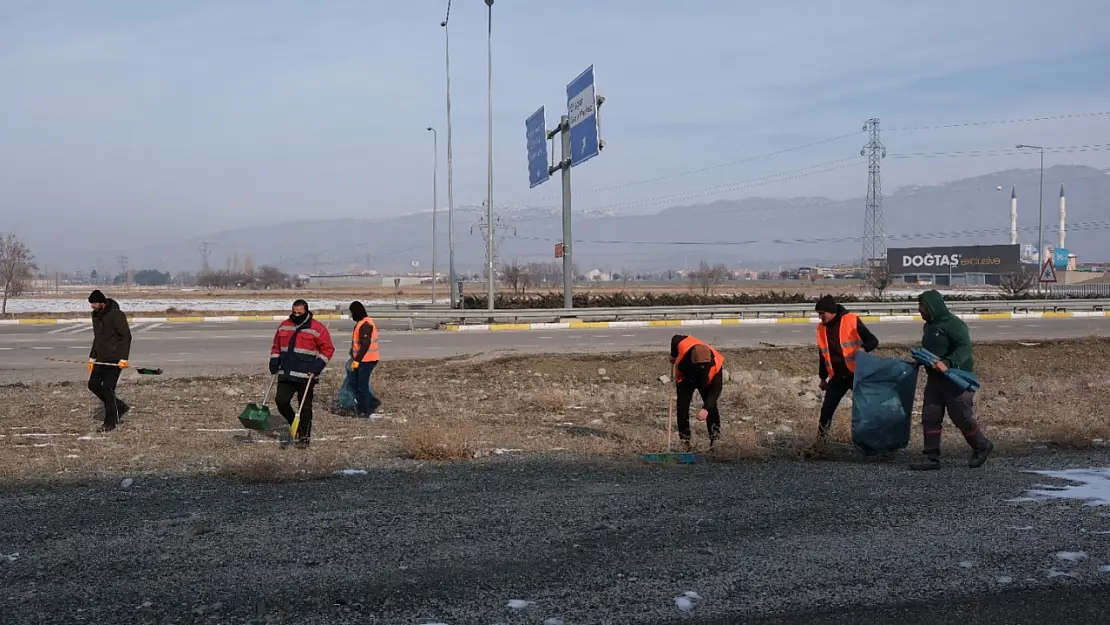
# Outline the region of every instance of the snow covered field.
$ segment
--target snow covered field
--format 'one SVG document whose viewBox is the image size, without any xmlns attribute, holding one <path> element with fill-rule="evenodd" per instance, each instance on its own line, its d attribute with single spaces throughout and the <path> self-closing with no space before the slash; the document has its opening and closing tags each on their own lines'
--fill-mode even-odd
<svg viewBox="0 0 1110 625">
<path fill-rule="evenodd" d="M 289 298 L 281 299 L 161 299 L 132 299 L 121 298 L 117 299 L 124 312 L 163 312 L 170 308 L 208 312 L 243 311 L 256 311 L 263 312 L 288 310 L 293 300 Z M 8 301 L 7 312 L 12 313 L 63 313 L 88 312 L 90 308 L 86 298 L 27 299 L 17 298 Z M 309 300 L 309 305 L 312 310 L 323 312 L 334 312 L 337 306 L 347 307 L 352 299 L 336 300 L 327 300 Z M 395 301 L 391 300 L 361 300 L 368 308 L 393 306 Z M 430 303 L 424 300 L 400 299 L 398 303 L 405 304 Z"/>
<path fill-rule="evenodd" d="M 293 300 L 289 298 L 277 299 L 172 298 L 158 299 L 138 299 L 116 298 L 125 312 L 165 312 L 168 308 L 208 312 L 253 311 L 266 312 L 287 310 Z M 87 312 L 90 307 L 84 297 L 69 298 L 16 298 L 8 301 L 8 313 L 64 313 Z M 319 311 L 333 312 L 336 306 L 346 307 L 351 300 L 324 299 L 320 300 L 309 300 L 310 308 Z M 954 295 L 988 297 L 1000 295 L 997 290 L 941 290 L 946 297 Z M 917 288 L 901 290 L 889 290 L 886 294 L 887 299 L 919 294 L 928 289 Z M 393 299 L 361 300 L 369 308 L 394 306 Z M 403 298 L 397 301 L 401 304 L 430 304 L 430 299 Z"/>
</svg>

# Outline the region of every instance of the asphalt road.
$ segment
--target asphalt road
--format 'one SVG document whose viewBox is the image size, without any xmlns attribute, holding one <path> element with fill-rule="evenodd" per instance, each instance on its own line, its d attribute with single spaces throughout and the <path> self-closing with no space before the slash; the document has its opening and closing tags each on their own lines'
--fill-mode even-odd
<svg viewBox="0 0 1110 625">
<path fill-rule="evenodd" d="M 811 345 L 814 340 L 814 327 L 806 325 L 732 326 L 709 326 L 698 328 L 653 328 L 472 332 L 421 331 L 383 331 L 380 338 L 382 359 L 437 358 L 484 353 L 553 353 L 666 349 L 670 335 L 689 332 L 720 347 L 754 346 L 764 342 L 780 345 Z M 265 365 L 275 326 L 256 322 L 233 323 L 138 323 L 132 329 L 134 338 L 131 362 L 139 365 L 163 367 L 169 375 L 194 375 L 227 366 Z M 16 326 L 0 326 L 0 375 L 8 379 L 28 379 L 74 367 L 47 361 L 47 357 L 86 360 L 92 337 L 90 326 Z M 1110 318 L 1101 318 L 982 321 L 970 321 L 973 337 L 978 340 L 1041 340 L 1110 335 Z M 917 322 L 873 323 L 875 333 L 885 342 L 907 342 L 920 340 L 921 325 Z M 341 353 L 349 347 L 350 321 L 332 322 L 333 336 Z"/>
<path fill-rule="evenodd" d="M 0 488 L 0 613 L 5 623 L 67 623 L 525 624 L 557 618 L 567 625 L 884 624 L 944 623 L 1073 625 L 1103 622 L 1110 603 L 1110 514 L 1081 501 L 1013 502 L 1039 483 L 1065 484 L 1024 470 L 1106 466 L 1106 454 L 1066 455 L 1044 452 L 1036 456 L 995 458 L 981 470 L 967 470 L 962 458 L 949 458 L 943 471 L 922 474 L 905 470 L 906 457 L 892 464 L 839 461 L 812 463 L 777 461 L 650 468 L 633 461 L 592 462 L 552 458 L 503 458 L 475 464 L 392 464 L 369 468 L 369 475 L 293 484 L 237 484 L 214 479 L 139 478 L 126 490 L 116 483 L 52 488 Z M 674 599 L 690 590 L 702 597 L 687 614 L 680 612 Z M 507 607 L 511 600 L 531 602 L 518 613 Z"/>
</svg>

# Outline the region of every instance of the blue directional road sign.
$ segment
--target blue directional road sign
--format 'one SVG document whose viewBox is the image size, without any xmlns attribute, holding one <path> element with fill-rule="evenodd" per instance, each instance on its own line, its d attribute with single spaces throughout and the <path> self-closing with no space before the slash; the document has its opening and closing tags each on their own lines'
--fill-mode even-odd
<svg viewBox="0 0 1110 625">
<path fill-rule="evenodd" d="M 570 122 L 571 166 L 576 166 L 599 154 L 600 150 L 597 110 L 597 100 L 595 92 L 594 69 L 592 65 L 567 86 L 568 114 Z"/>
<path fill-rule="evenodd" d="M 535 187 L 549 179 L 548 156 L 547 148 L 545 107 L 541 106 L 538 110 L 526 119 L 526 131 L 529 177 L 530 189 Z"/>
</svg>

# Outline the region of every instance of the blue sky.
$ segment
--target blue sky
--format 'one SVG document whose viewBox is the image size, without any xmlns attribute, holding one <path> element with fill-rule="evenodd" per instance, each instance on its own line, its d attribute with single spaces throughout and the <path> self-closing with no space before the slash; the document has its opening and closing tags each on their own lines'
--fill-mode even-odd
<svg viewBox="0 0 1110 625">
<path fill-rule="evenodd" d="M 446 205 L 443 0 L 194 0 L 174 3 L 137 0 L 3 0 L 0 13 L 0 196 L 5 225 L 40 246 L 95 241 L 97 248 L 175 239 L 258 223 L 337 217 L 379 217 L 431 209 L 432 125 L 439 130 L 441 207 Z M 863 0 L 756 3 L 698 0 L 682 3 L 647 0 L 565 1 L 499 0 L 494 7 L 495 205 L 557 204 L 558 181 L 528 189 L 523 120 L 542 103 L 551 123 L 565 104 L 565 85 L 591 63 L 596 66 L 606 151 L 574 171 L 575 205 L 582 208 L 619 204 L 635 210 L 663 209 L 656 198 L 673 195 L 677 204 L 747 196 L 862 196 L 867 186 L 863 164 L 779 183 L 706 192 L 702 190 L 858 155 L 864 135 L 689 175 L 674 175 L 854 132 L 870 117 L 880 117 L 889 153 L 1007 149 L 1019 142 L 1056 146 L 1106 143 L 1110 114 L 1049 122 L 898 131 L 894 128 L 1110 111 L 1110 4 L 1102 0 L 1030 0 L 897 3 Z M 486 194 L 486 8 L 480 0 L 454 0 L 451 23 L 456 205 L 479 203 Z M 883 188 L 932 183 L 1013 167 L 1035 166 L 1034 156 L 886 160 Z M 1054 161 L 1110 167 L 1110 151 L 1054 155 Z M 603 192 L 591 191 L 653 178 L 665 179 Z"/>
</svg>

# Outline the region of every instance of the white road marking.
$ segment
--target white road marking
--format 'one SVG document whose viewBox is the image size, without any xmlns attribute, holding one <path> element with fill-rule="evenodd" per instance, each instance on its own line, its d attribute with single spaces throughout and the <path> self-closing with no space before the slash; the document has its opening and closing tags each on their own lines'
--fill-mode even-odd
<svg viewBox="0 0 1110 625">
<path fill-rule="evenodd" d="M 57 334 L 65 332 L 73 331 L 73 328 L 68 326 L 64 326 L 53 330 L 48 331 L 47 334 Z"/>
<path fill-rule="evenodd" d="M 155 323 L 151 325 L 140 329 L 139 332 L 147 332 L 156 328 L 160 327 L 164 325 L 164 323 Z"/>
<path fill-rule="evenodd" d="M 31 349 L 36 350 L 52 350 L 55 348 L 48 346 L 32 346 Z"/>
</svg>

